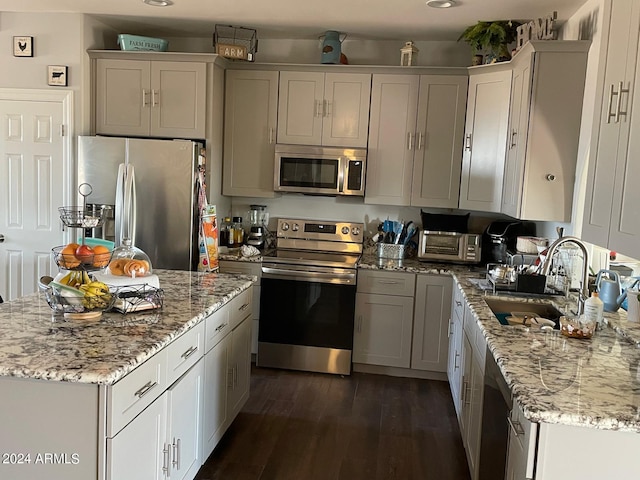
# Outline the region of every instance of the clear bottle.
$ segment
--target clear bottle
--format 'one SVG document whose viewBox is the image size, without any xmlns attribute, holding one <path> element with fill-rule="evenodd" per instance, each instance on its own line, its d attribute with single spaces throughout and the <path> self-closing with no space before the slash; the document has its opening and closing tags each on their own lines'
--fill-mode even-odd
<svg viewBox="0 0 640 480">
<path fill-rule="evenodd" d="M 584 319 L 587 324 L 592 322 L 597 325 L 597 329 L 601 329 L 603 326 L 603 319 L 604 305 L 597 292 L 593 292 L 589 298 L 585 301 L 584 306 Z"/>
<path fill-rule="evenodd" d="M 233 221 L 232 226 L 229 233 L 230 239 L 230 246 L 236 248 L 242 246 L 244 241 L 244 230 L 242 222 L 242 217 L 233 217 Z"/>
<path fill-rule="evenodd" d="M 222 224 L 220 228 L 220 236 L 219 245 L 222 246 L 228 247 L 230 243 L 230 239 L 229 237 L 231 222 L 231 218 L 225 217 Z"/>
</svg>

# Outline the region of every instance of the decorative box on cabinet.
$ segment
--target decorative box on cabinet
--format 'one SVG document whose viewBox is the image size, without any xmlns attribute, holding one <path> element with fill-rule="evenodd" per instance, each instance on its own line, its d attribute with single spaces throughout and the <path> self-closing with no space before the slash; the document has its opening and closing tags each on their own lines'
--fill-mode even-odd
<svg viewBox="0 0 640 480">
<path fill-rule="evenodd" d="M 502 191 L 511 85 L 511 71 L 503 65 L 497 66 L 498 71 L 490 65 L 471 68 L 470 73 L 467 105 L 459 204 L 460 209 L 477 210 L 491 212 L 500 212 Z"/>
<path fill-rule="evenodd" d="M 570 222 L 575 174 L 589 41 L 530 41 L 511 60 L 512 74 L 511 103 L 501 212 L 516 218 L 537 221 L 551 221 Z"/>
<path fill-rule="evenodd" d="M 638 159 L 640 148 L 640 136 L 638 132 L 640 125 L 640 95 L 635 94 L 640 87 L 640 76 L 637 72 L 639 50 L 640 24 L 640 3 L 632 0 L 615 0 L 610 3 L 610 11 L 604 10 L 605 19 L 601 43 L 601 58 L 607 57 L 603 81 L 597 85 L 600 105 L 596 105 L 596 113 L 599 117 L 592 127 L 585 205 L 583 215 L 582 238 L 601 247 L 605 247 L 635 258 L 640 258 L 640 222 L 636 211 L 640 203 L 640 190 L 636 182 L 640 177 L 640 163 Z"/>
<path fill-rule="evenodd" d="M 277 143 L 349 147 L 367 147 L 367 140 L 371 83 L 371 74 L 363 74 L 310 72 L 281 71 L 280 76 L 279 89 L 277 139 Z"/>
<path fill-rule="evenodd" d="M 279 73 L 275 71 L 226 70 L 223 176 L 223 195 L 254 197 L 274 197 L 273 179 L 277 118 L 278 81 Z"/>
<path fill-rule="evenodd" d="M 408 205 L 428 207 L 456 208 L 458 202 L 467 82 L 467 75 L 410 75 L 374 74 L 373 78 L 365 203 L 374 204 Z"/>
<path fill-rule="evenodd" d="M 205 139 L 207 98 L 206 93 L 207 70 L 204 62 L 117 59 L 113 58 L 97 58 L 94 81 L 95 95 L 95 130 L 97 134 L 130 136 Z"/>
</svg>

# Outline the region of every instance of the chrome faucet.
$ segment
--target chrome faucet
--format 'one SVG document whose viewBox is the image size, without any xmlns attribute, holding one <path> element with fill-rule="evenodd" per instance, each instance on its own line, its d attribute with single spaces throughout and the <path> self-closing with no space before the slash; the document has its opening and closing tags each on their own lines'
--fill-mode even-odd
<svg viewBox="0 0 640 480">
<path fill-rule="evenodd" d="M 540 272 L 544 275 L 548 275 L 551 269 L 554 254 L 560 246 L 566 243 L 572 243 L 578 246 L 582 252 L 583 256 L 583 264 L 582 277 L 580 289 L 578 292 L 578 309 L 577 314 L 580 315 L 584 312 L 584 303 L 589 296 L 589 288 L 588 284 L 589 280 L 589 266 L 590 266 L 588 250 L 586 246 L 579 238 L 571 236 L 566 236 L 558 239 L 551 244 L 547 250 L 547 253 Z"/>
</svg>

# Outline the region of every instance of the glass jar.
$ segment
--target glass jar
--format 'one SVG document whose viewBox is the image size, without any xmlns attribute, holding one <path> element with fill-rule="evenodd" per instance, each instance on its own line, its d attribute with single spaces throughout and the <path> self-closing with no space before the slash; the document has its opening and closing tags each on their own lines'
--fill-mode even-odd
<svg viewBox="0 0 640 480">
<path fill-rule="evenodd" d="M 242 217 L 233 217 L 233 222 L 229 231 L 229 246 L 233 248 L 237 248 L 243 245 L 244 239 L 244 230 L 242 222 Z"/>
<path fill-rule="evenodd" d="M 221 226 L 220 229 L 219 245 L 222 246 L 228 247 L 230 243 L 230 238 L 229 236 L 231 224 L 231 218 L 225 217 Z"/>
</svg>

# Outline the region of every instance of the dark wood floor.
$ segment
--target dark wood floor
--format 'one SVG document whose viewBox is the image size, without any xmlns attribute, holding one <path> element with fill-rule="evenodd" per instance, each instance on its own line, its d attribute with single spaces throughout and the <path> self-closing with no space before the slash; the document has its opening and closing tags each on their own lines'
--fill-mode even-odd
<svg viewBox="0 0 640 480">
<path fill-rule="evenodd" d="M 252 370 L 251 397 L 197 476 L 195 480 L 372 480 L 411 479 L 469 480 L 468 469 L 449 389 L 447 382 L 409 379 L 358 373 L 345 377 L 340 376 L 258 368 Z"/>
</svg>

